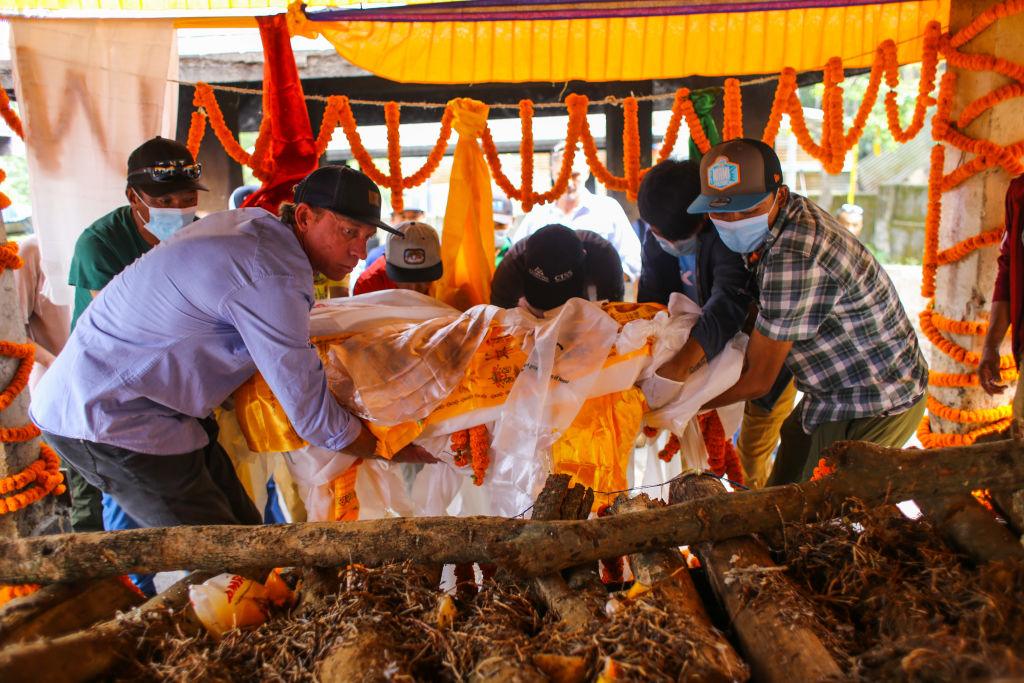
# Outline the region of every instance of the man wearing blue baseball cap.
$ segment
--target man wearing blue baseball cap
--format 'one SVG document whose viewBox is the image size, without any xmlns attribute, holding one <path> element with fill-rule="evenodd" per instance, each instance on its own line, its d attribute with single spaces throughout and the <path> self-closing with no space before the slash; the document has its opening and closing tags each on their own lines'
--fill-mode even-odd
<svg viewBox="0 0 1024 683">
<path fill-rule="evenodd" d="M 377 440 L 329 391 L 325 371 L 310 341 L 309 313 L 313 305 L 313 277 L 316 272 L 341 280 L 366 253 L 366 240 L 379 228 L 398 233 L 380 220 L 381 197 L 377 186 L 362 173 L 345 167 L 327 166 L 310 173 L 295 189 L 294 204 L 283 204 L 279 218 L 258 207 L 216 213 L 191 224 L 144 255 L 111 281 L 82 314 L 67 345 L 38 386 L 29 411 L 48 443 L 91 484 L 111 495 L 138 524 L 149 527 L 183 524 L 259 524 L 262 518 L 245 492 L 224 449 L 218 444 L 212 411 L 259 369 L 301 437 L 314 445 L 366 458 L 374 458 Z M 399 462 L 434 462 L 419 446 L 409 446 L 394 457 Z"/>
<path fill-rule="evenodd" d="M 805 396 L 782 428 L 782 443 L 768 483 L 774 485 L 809 479 L 822 451 L 838 440 L 863 440 L 897 448 L 903 445 L 923 418 L 927 368 L 912 327 L 891 280 L 871 253 L 827 212 L 809 200 L 791 192 L 784 183 L 779 159 L 771 147 L 758 140 L 739 139 L 719 144 L 704 155 L 701 164 L 701 195 L 689 206 L 689 213 L 707 213 L 724 244 L 743 257 L 757 287 L 759 308 L 746 356 L 744 369 L 737 383 L 706 406 L 717 407 L 762 396 L 772 385 L 784 363 L 793 374 L 798 388 Z"/>
</svg>

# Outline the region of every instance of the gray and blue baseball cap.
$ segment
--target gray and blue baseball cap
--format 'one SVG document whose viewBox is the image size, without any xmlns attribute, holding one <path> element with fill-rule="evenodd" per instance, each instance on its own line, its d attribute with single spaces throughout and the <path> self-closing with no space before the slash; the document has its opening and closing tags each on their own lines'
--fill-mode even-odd
<svg viewBox="0 0 1024 683">
<path fill-rule="evenodd" d="M 700 168 L 701 194 L 692 202 L 687 210 L 690 214 L 745 211 L 756 205 L 778 189 L 784 183 L 780 161 L 773 148 L 759 140 L 742 138 L 718 144 L 703 155 Z"/>
</svg>

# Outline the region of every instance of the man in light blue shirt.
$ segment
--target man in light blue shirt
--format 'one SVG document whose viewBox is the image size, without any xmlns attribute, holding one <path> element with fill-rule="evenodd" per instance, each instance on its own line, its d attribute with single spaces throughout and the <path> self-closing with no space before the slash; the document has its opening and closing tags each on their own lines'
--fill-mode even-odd
<svg viewBox="0 0 1024 683">
<path fill-rule="evenodd" d="M 218 444 L 209 414 L 258 369 L 262 373 L 300 435 L 314 445 L 373 458 L 377 441 L 328 391 L 326 376 L 309 338 L 309 312 L 312 306 L 314 271 L 340 281 L 365 254 L 365 244 L 378 227 L 394 231 L 380 220 L 381 195 L 375 184 L 356 170 L 336 166 L 317 169 L 296 187 L 294 205 L 283 205 L 280 219 L 261 209 L 242 209 L 214 214 L 183 229 L 130 266 L 103 289 L 81 317 L 68 344 L 37 388 L 29 414 L 64 460 L 97 487 L 115 497 L 141 525 L 260 523 L 260 516 L 237 479 L 227 456 Z M 433 459 L 416 445 L 398 454 L 399 461 L 429 462 Z"/>
</svg>

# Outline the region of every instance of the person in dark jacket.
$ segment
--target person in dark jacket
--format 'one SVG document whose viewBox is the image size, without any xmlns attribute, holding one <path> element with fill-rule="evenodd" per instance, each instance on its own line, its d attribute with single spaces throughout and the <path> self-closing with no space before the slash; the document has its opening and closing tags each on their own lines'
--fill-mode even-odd
<svg viewBox="0 0 1024 683">
<path fill-rule="evenodd" d="M 643 245 L 638 301 L 667 304 L 672 292 L 682 293 L 702 307 L 702 313 L 687 342 L 677 355 L 658 370 L 658 375 L 680 383 L 716 356 L 735 335 L 743 329 L 755 302 L 750 273 L 740 255 L 726 247 L 716 230 L 709 228 L 703 215 L 688 214 L 685 209 L 700 193 L 699 161 L 668 160 L 657 165 L 647 173 L 639 188 L 638 207 L 641 217 L 649 226 Z M 761 487 L 767 478 L 768 462 L 778 442 L 781 425 L 792 410 L 796 392 L 789 373 L 784 368 L 771 391 L 764 397 L 747 403 L 737 445 L 750 486 Z"/>
<path fill-rule="evenodd" d="M 505 308 L 513 308 L 519 305 L 521 298 L 536 314 L 559 307 L 571 298 L 577 297 L 593 301 L 622 301 L 624 294 L 624 277 L 619 254 L 612 244 L 596 233 L 585 230 L 574 230 L 563 225 L 552 224 L 538 230 L 526 240 L 519 241 L 511 247 L 498 267 L 492 280 L 491 304 Z"/>
</svg>

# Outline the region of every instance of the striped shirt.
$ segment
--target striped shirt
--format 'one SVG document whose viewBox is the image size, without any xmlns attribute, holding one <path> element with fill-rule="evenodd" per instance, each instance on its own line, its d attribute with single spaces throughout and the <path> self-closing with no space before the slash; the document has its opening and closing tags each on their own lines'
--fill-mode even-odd
<svg viewBox="0 0 1024 683">
<path fill-rule="evenodd" d="M 807 433 L 828 422 L 901 413 L 922 398 L 927 384 L 927 368 L 914 331 L 890 278 L 870 252 L 829 214 L 808 199 L 791 193 L 755 268 L 760 307 L 755 329 L 770 339 L 794 342 L 786 363 L 796 379 L 797 388 L 805 393 L 802 426 Z"/>
</svg>

